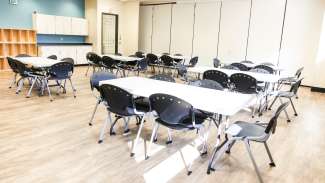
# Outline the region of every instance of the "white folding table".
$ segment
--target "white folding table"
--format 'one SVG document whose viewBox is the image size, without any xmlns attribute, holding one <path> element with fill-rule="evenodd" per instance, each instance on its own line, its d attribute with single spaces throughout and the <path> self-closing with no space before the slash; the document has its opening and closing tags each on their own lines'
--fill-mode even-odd
<svg viewBox="0 0 325 183">
<path fill-rule="evenodd" d="M 187 85 L 178 83 L 174 83 L 139 77 L 129 77 L 123 78 L 102 81 L 98 84 L 102 85 L 105 84 L 110 84 L 121 88 L 133 94 L 133 95 L 140 96 L 148 98 L 151 95 L 157 93 L 162 93 L 172 95 L 182 99 L 190 103 L 194 108 L 212 113 L 226 116 L 226 124 L 220 124 L 218 131 L 218 137 L 216 147 L 218 147 L 221 141 L 221 135 L 227 125 L 229 121 L 229 117 L 235 114 L 245 107 L 254 99 L 254 95 L 243 94 L 232 92 L 225 91 L 221 91 L 210 89 Z M 143 120 L 142 118 L 140 125 L 132 150 L 131 155 L 133 154 L 135 147 L 138 142 L 141 132 L 143 125 Z"/>
<path fill-rule="evenodd" d="M 57 63 L 61 62 L 60 60 L 56 60 L 43 57 L 15 57 L 14 59 L 19 61 L 27 65 L 29 65 L 35 68 L 47 68 Z"/>
<path fill-rule="evenodd" d="M 203 74 L 205 71 L 210 70 L 217 70 L 223 72 L 229 76 L 236 73 L 243 73 L 249 75 L 253 77 L 258 81 L 269 83 L 274 83 L 278 82 L 281 78 L 285 77 L 285 76 L 270 74 L 258 73 L 246 71 L 242 71 L 229 69 L 225 69 L 212 67 L 206 66 L 194 66 L 196 67 L 192 67 L 188 68 L 188 72 L 196 73 L 199 74 Z"/>
<path fill-rule="evenodd" d="M 110 57 L 115 60 L 122 61 L 120 62 L 125 62 L 138 61 L 142 59 L 142 58 L 135 57 L 123 56 L 116 55 L 110 54 L 105 54 L 107 55 L 103 55 L 101 56 L 106 56 Z"/>
</svg>

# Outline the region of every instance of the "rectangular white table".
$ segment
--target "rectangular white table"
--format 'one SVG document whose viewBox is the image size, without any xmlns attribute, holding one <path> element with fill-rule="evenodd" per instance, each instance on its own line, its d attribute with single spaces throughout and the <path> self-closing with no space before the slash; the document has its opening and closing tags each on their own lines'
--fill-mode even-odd
<svg viewBox="0 0 325 183">
<path fill-rule="evenodd" d="M 228 69 L 217 68 L 213 67 L 205 66 L 194 66 L 196 67 L 192 67 L 188 68 L 188 72 L 196 73 L 199 74 L 203 74 L 205 71 L 210 70 L 217 70 L 223 72 L 229 76 L 229 78 L 232 74 L 239 73 L 243 73 L 249 75 L 253 77 L 258 81 L 260 81 L 270 83 L 275 83 L 277 82 L 282 78 L 286 76 L 270 74 L 258 73 L 251 72 L 247 71 L 243 71 Z"/>
<path fill-rule="evenodd" d="M 117 60 L 123 62 L 139 61 L 140 60 L 144 58 L 132 57 L 126 56 L 122 56 L 110 54 L 105 54 L 107 55 L 103 55 L 101 56 L 106 56 L 110 57 L 115 60 Z"/>
<path fill-rule="evenodd" d="M 135 95 L 149 98 L 148 97 L 153 94 L 158 93 L 163 93 L 175 96 L 184 100 L 192 104 L 194 108 L 214 113 L 221 114 L 228 116 L 234 115 L 248 104 L 255 96 L 255 95 L 242 94 L 238 93 L 225 91 L 221 91 L 210 89 L 187 85 L 178 83 L 174 83 L 168 82 L 145 78 L 139 77 L 129 77 L 125 78 L 122 78 L 104 81 L 100 81 L 100 85 L 105 84 L 110 84 L 124 89 Z"/>
<path fill-rule="evenodd" d="M 27 65 L 29 65 L 35 68 L 47 68 L 57 63 L 61 62 L 60 60 L 56 60 L 43 57 L 15 57 L 14 59 L 19 61 Z"/>
</svg>

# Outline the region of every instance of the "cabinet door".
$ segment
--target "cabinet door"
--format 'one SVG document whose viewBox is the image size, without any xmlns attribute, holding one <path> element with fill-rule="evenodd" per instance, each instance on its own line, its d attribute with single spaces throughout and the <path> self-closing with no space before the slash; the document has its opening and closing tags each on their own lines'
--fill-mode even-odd
<svg viewBox="0 0 325 183">
<path fill-rule="evenodd" d="M 71 18 L 69 17 L 60 16 L 56 16 L 55 19 L 55 33 L 57 34 L 66 35 L 70 35 L 71 33 Z"/>
<path fill-rule="evenodd" d="M 75 60 L 76 60 L 76 47 L 74 46 L 60 46 L 60 59 L 67 58 L 71 58 Z"/>
<path fill-rule="evenodd" d="M 33 17 L 33 27 L 37 32 L 39 34 L 55 34 L 55 16 L 50 15 L 38 14 L 34 14 Z"/>
<path fill-rule="evenodd" d="M 59 51 L 58 47 L 54 46 L 40 46 L 41 54 L 40 56 L 43 57 L 47 57 L 51 55 L 57 55 L 57 56 L 59 55 Z"/>
<path fill-rule="evenodd" d="M 88 21 L 86 19 L 78 18 L 71 18 L 71 34 L 74 35 L 81 35 L 85 36 L 88 35 Z"/>
<path fill-rule="evenodd" d="M 77 49 L 76 61 L 75 59 L 76 64 L 86 64 L 88 63 L 86 57 L 86 55 L 87 53 L 92 51 L 92 46 L 78 46 Z"/>
</svg>

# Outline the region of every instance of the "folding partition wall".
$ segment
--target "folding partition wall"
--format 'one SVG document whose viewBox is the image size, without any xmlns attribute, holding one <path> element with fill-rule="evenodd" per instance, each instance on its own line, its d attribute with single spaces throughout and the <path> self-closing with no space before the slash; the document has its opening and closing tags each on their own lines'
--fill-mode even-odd
<svg viewBox="0 0 325 183">
<path fill-rule="evenodd" d="M 266 62 L 270 62 L 278 64 L 290 73 L 294 73 L 296 69 L 301 66 L 305 66 L 305 77 L 304 84 L 314 86 L 318 84 L 319 77 L 315 75 L 314 71 L 325 65 L 325 63 L 316 63 L 316 58 L 318 50 L 319 42 L 325 7 L 325 1 L 317 0 L 228 0 L 226 1 L 208 1 L 196 3 L 183 3 L 146 6 L 140 6 L 140 32 L 139 47 L 141 51 L 157 53 L 170 52 L 171 54 L 180 53 L 187 56 L 199 56 L 199 65 L 212 65 L 212 59 L 216 57 L 227 63 L 245 60 L 250 60 L 257 63 Z"/>
</svg>

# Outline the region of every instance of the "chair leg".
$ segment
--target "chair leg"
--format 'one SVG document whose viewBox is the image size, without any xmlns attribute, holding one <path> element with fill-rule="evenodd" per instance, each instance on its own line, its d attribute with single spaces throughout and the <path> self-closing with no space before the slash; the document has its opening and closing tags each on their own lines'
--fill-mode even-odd
<svg viewBox="0 0 325 183">
<path fill-rule="evenodd" d="M 89 126 L 92 126 L 92 122 L 94 118 L 94 116 L 97 110 L 99 103 L 100 105 L 101 100 L 99 98 L 97 101 L 94 109 L 90 120 L 89 122 Z"/>
<path fill-rule="evenodd" d="M 11 87 L 16 83 L 17 73 L 15 73 L 11 83 L 10 82 L 9 88 L 13 88 Z"/>
<path fill-rule="evenodd" d="M 71 78 L 69 78 L 70 84 L 72 88 L 73 92 L 74 98 L 76 98 L 76 90 L 73 84 L 72 83 Z"/>
<path fill-rule="evenodd" d="M 141 132 L 143 127 L 144 121 L 146 115 L 144 114 L 142 117 L 138 131 L 135 141 L 134 141 L 130 156 L 132 157 L 136 154 L 134 152 L 135 150 L 140 137 Z"/>
<path fill-rule="evenodd" d="M 45 81 L 45 82 L 47 89 L 49 97 L 51 102 L 53 101 L 53 99 L 51 95 L 50 88 L 49 89 L 48 81 Z"/>
<path fill-rule="evenodd" d="M 123 135 L 127 135 L 131 132 L 130 131 L 128 127 L 129 121 L 130 121 L 130 117 L 127 117 L 127 121 L 124 117 L 123 119 L 125 124 L 124 131 Z"/>
<path fill-rule="evenodd" d="M 145 158 L 146 160 L 149 159 L 151 151 L 151 147 L 157 132 L 159 125 L 159 123 L 155 122 L 155 123 L 151 136 L 150 141 L 147 152 L 146 158 Z"/>
<path fill-rule="evenodd" d="M 171 144 L 172 142 L 172 138 L 171 129 L 169 128 L 167 128 L 168 136 L 168 140 L 167 138 L 166 144 Z"/>
<path fill-rule="evenodd" d="M 87 76 L 89 69 L 91 65 L 89 63 L 85 76 Z"/>
<path fill-rule="evenodd" d="M 36 76 L 33 81 L 31 86 L 26 97 L 27 98 L 29 98 L 31 95 L 31 93 L 36 81 L 38 78 L 37 76 Z"/>
<path fill-rule="evenodd" d="M 18 95 L 21 90 L 23 86 L 24 80 L 24 78 L 21 78 L 18 83 L 18 87 L 16 91 L 16 95 L 17 93 Z"/>
<path fill-rule="evenodd" d="M 192 163 L 190 163 L 187 167 L 186 162 L 184 156 L 181 149 L 179 149 L 180 154 L 184 164 L 187 171 L 187 175 L 190 175 L 192 173 L 191 169 Z"/>
<path fill-rule="evenodd" d="M 103 126 L 101 130 L 98 143 L 102 143 L 105 135 L 105 132 L 108 126 L 108 124 L 110 121 L 109 122 L 109 118 L 108 115 L 104 122 Z"/>
<path fill-rule="evenodd" d="M 245 141 L 244 139 L 245 146 L 251 160 L 257 175 L 260 182 L 263 183 L 263 181 L 260 173 L 254 158 L 252 153 L 247 139 Z"/>
<path fill-rule="evenodd" d="M 276 166 L 272 157 L 271 153 L 267 144 L 267 142 L 264 142 L 264 145 L 267 152 L 268 156 L 270 160 L 269 166 L 270 165 L 271 167 L 275 167 Z"/>
<path fill-rule="evenodd" d="M 231 149 L 235 143 L 237 141 L 233 140 L 228 146 L 228 148 L 225 152 L 228 154 L 232 153 L 231 152 Z"/>
<path fill-rule="evenodd" d="M 269 110 L 271 110 L 273 105 L 274 105 L 275 101 L 280 97 L 276 96 L 269 107 Z"/>
<path fill-rule="evenodd" d="M 293 103 L 292 99 L 290 98 L 289 98 L 291 105 L 294 111 L 294 115 L 297 116 L 298 116 L 297 112 Z"/>
<path fill-rule="evenodd" d="M 291 122 L 291 121 L 288 114 L 286 109 L 284 109 L 285 114 L 287 119 L 287 122 Z M 279 98 L 281 104 L 283 104 L 283 102 L 281 98 Z"/>
</svg>

